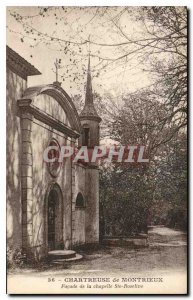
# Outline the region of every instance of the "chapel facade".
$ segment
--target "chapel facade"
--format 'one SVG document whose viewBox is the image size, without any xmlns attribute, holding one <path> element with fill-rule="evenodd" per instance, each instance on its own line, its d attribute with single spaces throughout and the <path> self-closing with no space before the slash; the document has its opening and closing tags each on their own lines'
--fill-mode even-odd
<svg viewBox="0 0 193 300">
<path fill-rule="evenodd" d="M 85 103 L 82 112 L 78 115 L 74 103 L 58 82 L 52 84 L 27 87 L 27 76 L 37 76 L 41 74 L 38 70 L 17 53 L 7 46 L 7 179 L 7 246 L 14 249 L 21 248 L 26 255 L 38 259 L 45 257 L 50 250 L 65 249 L 72 249 L 77 246 L 87 244 L 97 244 L 99 240 L 99 171 L 96 163 L 83 164 L 79 162 L 74 163 L 69 156 L 62 165 L 45 163 L 43 159 L 43 153 L 46 147 L 53 145 L 60 147 L 67 145 L 75 147 L 86 146 L 91 149 L 96 145 L 99 145 L 99 126 L 101 119 L 98 115 L 94 106 L 89 57 Z"/>
</svg>

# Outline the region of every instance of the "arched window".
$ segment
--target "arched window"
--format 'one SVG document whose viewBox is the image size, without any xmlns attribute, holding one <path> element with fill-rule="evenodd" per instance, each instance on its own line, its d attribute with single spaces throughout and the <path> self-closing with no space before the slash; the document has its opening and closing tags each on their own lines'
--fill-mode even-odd
<svg viewBox="0 0 193 300">
<path fill-rule="evenodd" d="M 82 146 L 89 146 L 90 134 L 90 130 L 88 125 L 86 124 L 84 124 L 83 127 L 82 142 Z"/>
<path fill-rule="evenodd" d="M 85 207 L 85 203 L 84 198 L 82 194 L 82 193 L 79 192 L 76 198 L 76 208 L 84 208 Z"/>
</svg>

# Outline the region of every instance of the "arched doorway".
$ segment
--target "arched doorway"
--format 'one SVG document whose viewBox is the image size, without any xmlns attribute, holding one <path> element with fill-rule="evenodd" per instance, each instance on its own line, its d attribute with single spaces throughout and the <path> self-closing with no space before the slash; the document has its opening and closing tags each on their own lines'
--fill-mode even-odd
<svg viewBox="0 0 193 300">
<path fill-rule="evenodd" d="M 48 194 L 47 192 L 46 217 L 46 242 L 48 251 L 50 251 L 56 249 L 62 249 L 63 247 L 63 208 L 62 193 L 60 188 L 55 182 L 49 189 Z"/>
<path fill-rule="evenodd" d="M 73 236 L 74 238 L 74 244 L 79 245 L 85 244 L 86 239 L 85 232 L 85 200 L 83 195 L 80 191 L 77 195 L 76 200 L 75 210 L 74 215 L 75 215 L 74 228 Z"/>
</svg>

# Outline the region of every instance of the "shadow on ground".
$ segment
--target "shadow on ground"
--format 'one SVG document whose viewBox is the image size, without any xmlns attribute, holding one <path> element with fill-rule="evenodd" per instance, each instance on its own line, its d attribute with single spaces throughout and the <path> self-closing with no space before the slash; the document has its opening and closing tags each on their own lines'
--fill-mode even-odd
<svg viewBox="0 0 193 300">
<path fill-rule="evenodd" d="M 80 250 L 79 253 L 83 255 L 83 259 L 79 261 L 70 263 L 65 263 L 62 265 L 57 266 L 50 263 L 42 263 L 34 268 L 15 269 L 10 271 L 11 274 L 40 274 L 45 275 L 49 272 L 56 275 L 59 274 L 68 274 L 77 273 L 80 275 L 91 274 L 96 273 L 102 275 L 113 272 L 123 273 L 126 272 L 130 274 L 137 273 L 143 273 L 155 271 L 157 272 L 184 271 L 186 270 L 187 257 L 186 234 L 182 232 L 163 227 L 154 227 L 150 229 L 148 236 L 148 242 L 149 246 L 144 248 L 139 248 L 108 246 L 101 246 L 96 249 L 85 249 L 84 251 Z"/>
</svg>

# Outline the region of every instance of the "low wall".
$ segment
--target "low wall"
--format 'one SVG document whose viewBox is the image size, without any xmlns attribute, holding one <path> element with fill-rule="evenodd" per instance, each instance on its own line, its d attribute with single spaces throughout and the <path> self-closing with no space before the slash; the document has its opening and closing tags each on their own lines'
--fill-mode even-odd
<svg viewBox="0 0 193 300">
<path fill-rule="evenodd" d="M 105 237 L 102 239 L 102 243 L 103 245 L 114 246 L 123 246 L 140 247 L 144 247 L 148 246 L 148 235 L 146 234 L 140 234 L 134 237 Z"/>
</svg>

